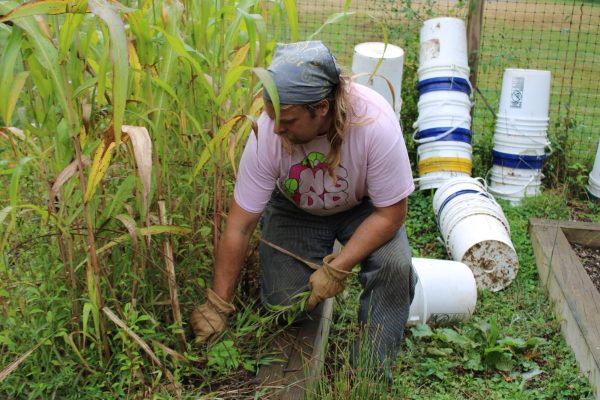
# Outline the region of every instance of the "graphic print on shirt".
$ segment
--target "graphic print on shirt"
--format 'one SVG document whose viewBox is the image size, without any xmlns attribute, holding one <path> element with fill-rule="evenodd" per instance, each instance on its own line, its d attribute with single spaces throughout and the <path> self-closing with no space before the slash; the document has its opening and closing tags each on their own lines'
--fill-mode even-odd
<svg viewBox="0 0 600 400">
<path fill-rule="evenodd" d="M 338 166 L 336 170 L 337 179 L 335 182 L 329 173 L 329 166 L 326 162 L 326 156 L 319 152 L 311 152 L 299 163 L 291 166 L 289 172 L 288 179 L 283 183 L 289 197 L 300 207 L 306 209 L 331 209 L 347 204 L 348 196 L 347 190 L 349 185 L 347 181 L 348 173 L 344 167 Z"/>
</svg>

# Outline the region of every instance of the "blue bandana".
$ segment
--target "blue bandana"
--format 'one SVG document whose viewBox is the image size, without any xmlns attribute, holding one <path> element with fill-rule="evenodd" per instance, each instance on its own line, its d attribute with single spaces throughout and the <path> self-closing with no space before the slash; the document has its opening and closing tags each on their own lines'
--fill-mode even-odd
<svg viewBox="0 0 600 400">
<path fill-rule="evenodd" d="M 278 45 L 268 69 L 277 87 L 279 98 L 281 104 L 308 104 L 317 102 L 328 96 L 339 82 L 340 70 L 334 57 L 326 46 L 320 41 L 306 41 L 301 42 Z M 263 95 L 266 100 L 271 101 L 267 91 L 263 89 Z"/>
</svg>

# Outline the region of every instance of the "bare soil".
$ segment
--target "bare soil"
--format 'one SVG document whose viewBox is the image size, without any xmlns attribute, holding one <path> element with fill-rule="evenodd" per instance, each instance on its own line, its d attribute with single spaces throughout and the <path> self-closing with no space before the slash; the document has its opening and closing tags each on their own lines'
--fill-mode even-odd
<svg viewBox="0 0 600 400">
<path fill-rule="evenodd" d="M 598 291 L 600 292 L 600 248 L 595 248 L 587 247 L 576 244 L 572 244 L 571 246 L 580 259 L 584 268 Z"/>
</svg>

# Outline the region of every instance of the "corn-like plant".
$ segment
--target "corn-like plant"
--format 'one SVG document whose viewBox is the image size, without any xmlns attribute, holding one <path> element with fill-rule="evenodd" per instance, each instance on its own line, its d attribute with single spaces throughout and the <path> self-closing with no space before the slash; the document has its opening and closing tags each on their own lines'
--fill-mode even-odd
<svg viewBox="0 0 600 400">
<path fill-rule="evenodd" d="M 0 1 L 0 183 L 9 190 L 0 194 L 0 304 L 6 318 L 0 326 L 0 358 L 7 367 L 0 373 L 0 381 L 9 381 L 32 358 L 50 364 L 57 347 L 72 362 L 63 364 L 98 377 L 122 364 L 131 366 L 127 387 L 118 385 L 105 389 L 117 397 L 134 386 L 153 387 L 162 381 L 138 375 L 155 369 L 174 391 L 180 383 L 168 367 L 193 360 L 191 344 L 185 338 L 183 310 L 195 299 L 187 277 L 212 270 L 211 258 L 202 256 L 216 247 L 240 151 L 262 106 L 261 87 L 269 91 L 276 106 L 279 98 L 265 66 L 278 38 L 267 34 L 290 26 L 292 38 L 297 38 L 297 14 L 294 1 L 216 1 L 144 0 L 121 3 L 108 0 L 44 0 L 32 2 Z M 64 311 L 42 320 L 32 317 L 49 307 L 41 293 L 32 294 L 18 283 L 26 277 L 21 270 L 26 243 L 42 240 L 48 241 L 47 252 L 27 270 L 33 283 L 46 279 L 48 295 L 54 296 Z M 36 382 L 20 386 L 23 395 L 44 397 L 50 388 Z M 29 337 L 16 338 L 26 324 L 38 324 Z M 48 260 L 53 272 L 45 271 L 39 260 Z M 159 307 L 164 293 L 169 313 Z M 206 265 L 196 265 L 188 260 L 203 258 Z M 193 268 L 188 271 L 178 270 L 178 263 Z M 15 308 L 25 317 L 19 321 Z M 152 327 L 141 328 L 151 319 Z M 63 393 L 59 385 L 53 395 Z"/>
</svg>

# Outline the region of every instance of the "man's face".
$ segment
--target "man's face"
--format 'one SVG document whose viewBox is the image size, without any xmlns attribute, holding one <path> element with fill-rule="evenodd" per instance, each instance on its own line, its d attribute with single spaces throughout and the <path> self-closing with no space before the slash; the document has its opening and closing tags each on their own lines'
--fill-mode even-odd
<svg viewBox="0 0 600 400">
<path fill-rule="evenodd" d="M 293 105 L 281 109 L 280 122 L 274 126 L 274 133 L 289 140 L 293 144 L 304 144 L 310 142 L 318 136 L 327 133 L 331 124 L 331 120 L 328 115 L 329 105 L 328 99 L 320 103 L 314 109 L 314 113 L 312 113 L 302 105 Z M 265 102 L 265 111 L 272 120 L 275 120 L 275 110 L 271 102 Z"/>
</svg>

